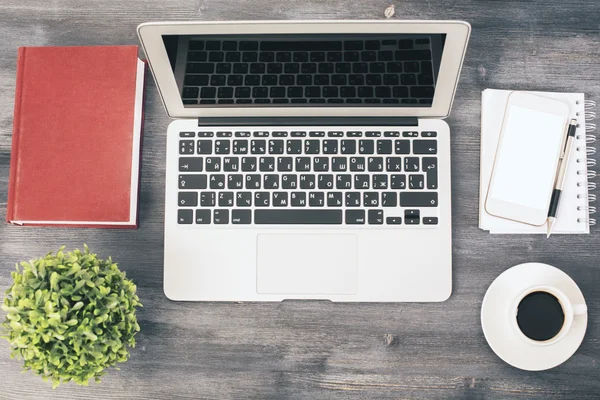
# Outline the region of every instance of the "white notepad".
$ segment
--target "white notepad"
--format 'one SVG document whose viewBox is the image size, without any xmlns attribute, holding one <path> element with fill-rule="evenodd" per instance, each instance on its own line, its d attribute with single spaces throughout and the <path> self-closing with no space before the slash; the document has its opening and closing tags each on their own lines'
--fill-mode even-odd
<svg viewBox="0 0 600 400">
<path fill-rule="evenodd" d="M 588 178 L 595 177 L 595 172 L 587 167 L 595 165 L 595 161 L 587 156 L 595 154 L 595 149 L 589 145 L 596 139 L 587 133 L 596 127 L 591 123 L 586 124 L 586 115 L 589 121 L 595 117 L 595 113 L 589 110 L 595 103 L 585 101 L 583 93 L 530 92 L 534 94 L 562 101 L 570 105 L 571 117 L 577 119 L 579 126 L 576 132 L 576 136 L 566 173 L 565 181 L 559 205 L 556 222 L 553 229 L 553 234 L 577 234 L 589 233 L 589 227 L 596 222 L 589 217 L 596 209 L 588 204 L 595 200 L 595 196 L 590 194 L 588 190 L 595 189 L 595 182 L 589 182 Z M 508 97 L 512 91 L 487 89 L 482 92 L 482 113 L 479 217 L 479 227 L 492 233 L 546 233 L 546 226 L 536 227 L 508 220 L 490 215 L 485 210 L 484 204 L 490 180 Z"/>
</svg>

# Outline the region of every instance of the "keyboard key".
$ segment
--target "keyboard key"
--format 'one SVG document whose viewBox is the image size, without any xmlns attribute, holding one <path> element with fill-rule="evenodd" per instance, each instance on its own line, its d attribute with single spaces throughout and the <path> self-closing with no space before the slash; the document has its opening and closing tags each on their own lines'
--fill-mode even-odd
<svg viewBox="0 0 600 400">
<path fill-rule="evenodd" d="M 381 205 L 384 207 L 396 207 L 397 205 L 397 197 L 396 192 L 383 192 L 381 198 Z"/>
<path fill-rule="evenodd" d="M 435 192 L 426 192 L 410 191 L 400 192 L 400 206 L 405 207 L 437 207 L 438 203 L 438 194 Z"/>
<path fill-rule="evenodd" d="M 233 143 L 233 154 L 247 154 L 248 152 L 248 140 L 242 139 L 240 140 L 234 140 Z"/>
<path fill-rule="evenodd" d="M 437 132 L 433 131 L 425 131 L 421 132 L 421 134 L 422 137 L 426 137 L 430 138 L 433 137 L 437 137 Z"/>
<path fill-rule="evenodd" d="M 302 141 L 300 140 L 287 140 L 286 143 L 287 154 L 301 154 L 302 152 Z"/>
<path fill-rule="evenodd" d="M 178 205 L 184 207 L 194 207 L 198 205 L 198 193 L 196 192 L 179 192 L 178 195 Z"/>
<path fill-rule="evenodd" d="M 344 154 L 355 154 L 356 152 L 356 141 L 354 140 L 342 140 L 341 143 L 341 153 Z"/>
<path fill-rule="evenodd" d="M 211 207 L 215 205 L 215 193 L 213 192 L 202 192 L 200 195 L 200 206 L 205 207 Z"/>
<path fill-rule="evenodd" d="M 292 209 L 284 210 L 278 209 L 260 210 L 258 209 L 254 211 L 255 224 L 283 224 L 287 225 L 298 224 L 317 224 L 321 225 L 336 224 L 342 224 L 342 210 L 336 210 L 315 209 L 307 210 L 290 210 Z"/>
<path fill-rule="evenodd" d="M 417 157 L 405 157 L 404 160 L 404 170 L 407 172 L 414 172 L 419 171 L 419 158 Z"/>
<path fill-rule="evenodd" d="M 214 64 L 212 63 L 201 63 L 194 62 L 190 63 L 187 63 L 186 68 L 186 73 L 205 74 L 210 74 L 214 73 Z"/>
<path fill-rule="evenodd" d="M 405 224 L 410 225 L 415 225 L 420 224 L 420 214 L 419 210 L 405 210 L 405 214 L 404 218 L 405 220 Z"/>
<path fill-rule="evenodd" d="M 345 213 L 345 220 L 346 224 L 365 224 L 365 210 L 346 210 Z"/>
<path fill-rule="evenodd" d="M 368 223 L 371 224 L 375 225 L 379 225 L 383 224 L 383 210 L 368 210 Z"/>
<path fill-rule="evenodd" d="M 308 198 L 309 196 L 309 206 L 312 207 L 323 207 L 325 203 L 324 200 L 324 193 L 322 192 L 310 192 Z"/>
<path fill-rule="evenodd" d="M 345 171 L 346 171 L 347 167 L 347 158 L 343 157 L 333 157 L 332 160 L 332 171 L 336 172 Z"/>
<path fill-rule="evenodd" d="M 421 174 L 414 174 L 409 176 L 409 188 L 412 189 L 424 189 L 424 176 Z"/>
<path fill-rule="evenodd" d="M 251 94 L 251 88 L 249 87 L 236 87 L 235 90 L 235 97 L 238 98 L 249 98 Z"/>
<path fill-rule="evenodd" d="M 418 137 L 418 132 L 414 131 L 404 131 L 403 133 L 402 131 L 402 136 L 405 137 Z"/>
<path fill-rule="evenodd" d="M 304 146 L 304 150 L 305 154 L 319 154 L 320 152 L 320 140 L 305 140 Z"/>
<path fill-rule="evenodd" d="M 356 96 L 356 88 L 352 86 L 344 86 L 340 88 L 340 96 L 346 98 L 351 98 Z"/>
<path fill-rule="evenodd" d="M 223 189 L 225 186 L 225 175 L 219 174 L 213 174 L 215 175 L 211 175 L 209 181 L 210 189 Z"/>
<path fill-rule="evenodd" d="M 213 222 L 216 224 L 228 224 L 229 222 L 229 210 L 225 209 L 221 210 L 214 210 L 213 217 Z"/>
<path fill-rule="evenodd" d="M 242 189 L 243 187 L 244 178 L 243 175 L 239 174 L 231 174 L 233 175 L 228 175 L 228 181 L 227 188 L 230 189 Z"/>
<path fill-rule="evenodd" d="M 232 217 L 231 215 L 232 224 L 251 224 L 252 216 L 252 211 L 250 210 L 232 210 Z"/>
<path fill-rule="evenodd" d="M 391 189 L 406 189 L 406 175 L 402 174 L 392 174 L 391 176 L 390 185 Z"/>
<path fill-rule="evenodd" d="M 205 168 L 207 172 L 217 172 L 221 170 L 221 158 L 217 157 L 207 157 L 206 159 L 206 163 Z"/>
<path fill-rule="evenodd" d="M 260 189 L 261 185 L 261 175 L 255 174 L 247 174 L 246 177 L 246 189 Z"/>
<path fill-rule="evenodd" d="M 346 62 L 339 63 L 339 62 L 335 64 L 335 73 L 338 74 L 347 74 L 351 72 L 351 64 Z"/>
<path fill-rule="evenodd" d="M 357 171 L 365 171 L 365 158 L 363 157 L 354 157 L 350 158 L 350 171 L 356 172 Z"/>
<path fill-rule="evenodd" d="M 251 140 L 251 144 L 250 148 L 252 154 L 265 154 L 266 152 L 266 140 Z"/>
<path fill-rule="evenodd" d="M 287 207 L 288 203 L 288 193 L 286 192 L 274 192 L 273 195 L 272 203 L 274 207 Z"/>
<path fill-rule="evenodd" d="M 319 174 L 318 177 L 317 181 L 317 185 L 319 189 L 332 189 L 333 187 L 334 176 L 330 174 Z"/>
<path fill-rule="evenodd" d="M 369 187 L 369 179 L 370 181 L 369 175 L 363 174 L 358 174 L 354 175 L 354 188 L 357 189 L 368 189 Z"/>
<path fill-rule="evenodd" d="M 326 154 L 337 154 L 337 150 L 338 142 L 337 140 L 323 140 L 323 153 Z"/>
<path fill-rule="evenodd" d="M 213 144 L 212 140 L 198 140 L 197 143 L 197 154 L 212 154 L 212 144 Z"/>
<path fill-rule="evenodd" d="M 296 157 L 295 164 L 295 170 L 298 171 L 310 171 L 311 163 L 311 158 L 309 157 Z"/>
<path fill-rule="evenodd" d="M 384 162 L 382 157 L 369 157 L 368 160 L 368 171 L 373 172 L 378 172 L 383 171 L 383 166 Z"/>
<path fill-rule="evenodd" d="M 282 189 L 296 189 L 297 187 L 297 175 L 293 174 L 283 174 L 281 178 L 281 185 Z"/>
<path fill-rule="evenodd" d="M 402 218 L 400 217 L 387 217 L 386 220 L 386 224 L 391 225 L 400 225 L 402 222 Z"/>
<path fill-rule="evenodd" d="M 432 86 L 415 86 L 410 88 L 410 91 L 411 97 L 418 98 L 433 98 L 434 92 L 434 87 Z"/>
<path fill-rule="evenodd" d="M 205 210 L 197 209 L 195 213 L 195 223 L 198 224 L 210 224 L 211 218 L 211 211 L 209 210 Z"/>
<path fill-rule="evenodd" d="M 215 154 L 229 154 L 230 150 L 230 146 L 231 144 L 230 140 L 224 139 L 220 139 L 222 140 L 216 140 L 215 143 Z"/>
<path fill-rule="evenodd" d="M 305 131 L 292 131 L 291 133 L 291 137 L 306 137 L 307 135 Z"/>
<path fill-rule="evenodd" d="M 262 172 L 270 172 L 275 171 L 275 158 L 273 157 L 260 157 L 259 164 L 259 170 Z"/>
<path fill-rule="evenodd" d="M 292 192 L 291 195 L 291 206 L 294 207 L 302 207 L 306 206 L 306 193 L 304 192 Z"/>
<path fill-rule="evenodd" d="M 363 203 L 365 207 L 375 207 L 379 206 L 379 196 L 377 192 L 364 192 L 363 195 Z"/>
<path fill-rule="evenodd" d="M 410 141 L 408 140 L 402 140 L 398 139 L 400 140 L 395 140 L 395 154 L 410 154 Z"/>
<path fill-rule="evenodd" d="M 325 172 L 329 170 L 329 158 L 325 157 L 317 157 L 313 158 L 313 171 L 320 172 Z"/>
<path fill-rule="evenodd" d="M 206 189 L 206 175 L 179 175 L 179 189 L 191 190 L 192 189 Z"/>
<path fill-rule="evenodd" d="M 348 174 L 341 174 L 336 176 L 336 189 L 351 189 L 352 185 L 352 176 Z"/>
<path fill-rule="evenodd" d="M 380 154 L 392 154 L 392 140 L 377 140 L 377 153 Z"/>
<path fill-rule="evenodd" d="M 437 225 L 438 223 L 438 218 L 436 217 L 423 217 L 423 224 L 426 225 Z"/>
<path fill-rule="evenodd" d="M 346 207 L 359 207 L 360 205 L 361 194 L 358 192 L 346 192 L 345 199 L 345 203 Z"/>
<path fill-rule="evenodd" d="M 270 193 L 268 192 L 255 192 L 254 195 L 254 203 L 256 207 L 268 207 L 270 204 Z"/>
<path fill-rule="evenodd" d="M 341 207 L 343 203 L 343 196 L 342 192 L 331 192 L 327 193 L 327 206 L 330 207 Z"/>
<path fill-rule="evenodd" d="M 427 189 L 437 189 L 438 187 L 437 161 L 437 157 L 422 157 L 422 171 L 426 172 L 427 180 Z"/>
<path fill-rule="evenodd" d="M 263 184 L 265 189 L 279 189 L 279 175 L 275 174 L 265 174 L 263 178 L 264 183 Z"/>
<path fill-rule="evenodd" d="M 366 98 L 370 98 L 373 97 L 373 88 L 369 86 L 362 86 L 358 87 L 358 97 Z"/>
<path fill-rule="evenodd" d="M 202 172 L 203 168 L 203 157 L 179 157 L 179 172 Z"/>
<path fill-rule="evenodd" d="M 298 74 L 300 70 L 300 64 L 295 62 L 293 63 L 286 63 L 284 66 L 284 73 L 289 74 Z"/>
<path fill-rule="evenodd" d="M 372 176 L 372 188 L 375 189 L 380 190 L 387 189 L 388 185 L 388 181 L 387 177 L 389 176 L 382 174 L 376 174 Z"/>
<path fill-rule="evenodd" d="M 255 171 L 257 170 L 257 158 L 255 157 L 242 157 L 242 171 L 246 172 Z"/>
<path fill-rule="evenodd" d="M 304 174 L 300 175 L 300 188 L 303 189 L 314 189 L 315 187 L 315 176 L 313 175 Z"/>
<path fill-rule="evenodd" d="M 373 154 L 374 152 L 374 141 L 372 140 L 360 140 L 359 143 L 359 153 L 362 154 Z"/>
<path fill-rule="evenodd" d="M 386 170 L 389 172 L 397 172 L 402 170 L 402 158 L 400 157 L 386 157 Z"/>
<path fill-rule="evenodd" d="M 437 140 L 414 140 L 413 145 L 413 154 L 437 154 Z"/>
<path fill-rule="evenodd" d="M 194 219 L 193 210 L 179 209 L 178 212 L 178 216 L 177 218 L 178 224 L 192 224 Z"/>
<path fill-rule="evenodd" d="M 237 157 L 225 157 L 223 160 L 223 170 L 227 172 L 234 172 L 238 171 L 239 167 L 239 158 Z"/>
<path fill-rule="evenodd" d="M 234 204 L 234 193 L 232 192 L 219 192 L 218 195 L 218 205 L 221 207 L 232 207 Z"/>
<path fill-rule="evenodd" d="M 184 87 L 183 91 L 182 92 L 182 97 L 185 98 L 197 98 L 199 93 L 199 88 L 195 87 Z"/>
<path fill-rule="evenodd" d="M 277 171 L 284 172 L 293 170 L 293 158 L 291 157 L 278 157 L 277 160 Z"/>
<path fill-rule="evenodd" d="M 252 193 L 250 192 L 237 192 L 236 199 L 236 206 L 239 207 L 250 207 L 252 204 Z M 235 214 L 236 210 L 233 210 L 233 214 Z"/>
</svg>

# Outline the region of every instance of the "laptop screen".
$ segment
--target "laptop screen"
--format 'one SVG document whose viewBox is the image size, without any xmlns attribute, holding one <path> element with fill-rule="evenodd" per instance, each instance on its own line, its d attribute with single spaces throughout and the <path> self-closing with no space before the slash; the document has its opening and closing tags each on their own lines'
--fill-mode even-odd
<svg viewBox="0 0 600 400">
<path fill-rule="evenodd" d="M 446 34 L 341 34 L 281 35 L 162 35 L 163 41 L 184 107 L 188 108 L 253 106 L 284 107 L 431 107 L 435 93 Z"/>
</svg>

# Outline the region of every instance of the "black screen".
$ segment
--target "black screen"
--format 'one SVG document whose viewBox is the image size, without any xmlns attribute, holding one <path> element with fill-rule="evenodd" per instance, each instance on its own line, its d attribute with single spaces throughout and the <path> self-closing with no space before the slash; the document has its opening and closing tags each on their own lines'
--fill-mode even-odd
<svg viewBox="0 0 600 400">
<path fill-rule="evenodd" d="M 163 40 L 182 100 L 185 107 L 234 107 L 239 106 L 298 107 L 306 106 L 340 107 L 431 107 L 435 91 L 446 34 L 323 35 L 230 35 L 224 36 L 164 35 Z"/>
</svg>

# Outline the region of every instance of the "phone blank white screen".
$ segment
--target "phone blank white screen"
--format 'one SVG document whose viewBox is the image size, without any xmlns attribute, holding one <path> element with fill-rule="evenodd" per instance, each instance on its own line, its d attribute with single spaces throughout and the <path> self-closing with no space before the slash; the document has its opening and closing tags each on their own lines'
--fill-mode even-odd
<svg viewBox="0 0 600 400">
<path fill-rule="evenodd" d="M 496 158 L 493 181 L 490 190 L 490 197 L 499 200 L 539 210 L 547 209 L 553 186 L 565 128 L 565 117 L 512 105 L 508 110 L 508 117 Z"/>
</svg>

